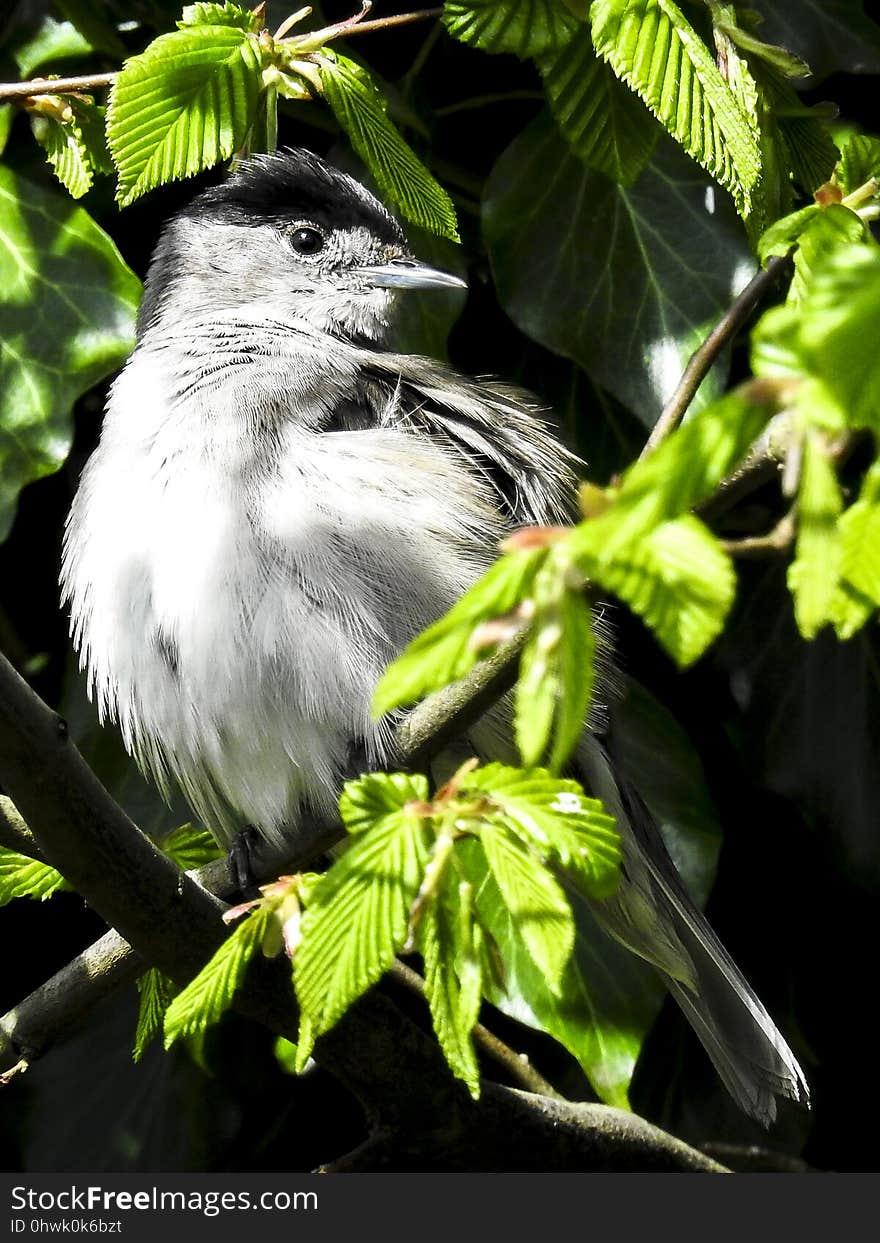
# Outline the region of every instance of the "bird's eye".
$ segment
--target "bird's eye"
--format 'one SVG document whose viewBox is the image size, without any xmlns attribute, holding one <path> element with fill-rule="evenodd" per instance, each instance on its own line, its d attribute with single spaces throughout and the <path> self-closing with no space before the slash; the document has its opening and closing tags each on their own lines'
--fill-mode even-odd
<svg viewBox="0 0 880 1243">
<path fill-rule="evenodd" d="M 319 253 L 325 247 L 325 239 L 323 235 L 317 228 L 306 226 L 299 226 L 293 230 L 290 236 L 290 243 L 295 252 L 301 255 L 310 257 Z"/>
</svg>

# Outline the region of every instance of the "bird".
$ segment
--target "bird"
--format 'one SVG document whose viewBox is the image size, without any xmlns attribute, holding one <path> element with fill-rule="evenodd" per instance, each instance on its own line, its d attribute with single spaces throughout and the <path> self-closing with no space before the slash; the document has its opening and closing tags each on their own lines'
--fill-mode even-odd
<svg viewBox="0 0 880 1243">
<path fill-rule="evenodd" d="M 305 149 L 244 157 L 224 181 L 203 190 L 165 224 L 147 273 L 133 352 L 111 388 L 98 444 L 83 471 L 65 528 L 60 585 L 75 647 L 99 718 L 116 722 L 129 753 L 167 795 L 177 785 L 197 816 L 225 848 L 246 825 L 275 848 L 291 840 L 306 817 L 333 815 L 354 754 L 368 772 L 393 762 L 392 718 L 373 719 L 370 701 L 383 671 L 415 635 L 446 612 L 491 564 L 500 541 L 515 528 L 570 523 L 581 462 L 563 445 L 537 398 L 507 383 L 463 374 L 444 362 L 394 350 L 394 326 L 407 290 L 464 287 L 463 280 L 416 260 L 398 220 L 358 181 Z M 652 822 L 616 774 L 596 732 L 587 727 L 577 754 L 578 768 L 619 826 L 623 857 L 621 884 L 613 897 L 594 904 L 599 919 L 616 938 L 659 970 L 740 1108 L 767 1127 L 775 1120 L 778 1098 L 809 1104 L 807 1081 L 784 1038 L 688 894 Z M 479 756 L 516 762 L 503 703 L 469 729 L 467 744 Z"/>
</svg>

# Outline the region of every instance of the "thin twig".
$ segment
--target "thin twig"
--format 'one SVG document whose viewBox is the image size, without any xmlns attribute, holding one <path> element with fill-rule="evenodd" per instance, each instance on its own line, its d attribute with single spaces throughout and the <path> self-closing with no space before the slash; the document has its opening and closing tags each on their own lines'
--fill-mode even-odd
<svg viewBox="0 0 880 1243">
<path fill-rule="evenodd" d="M 755 559 L 784 552 L 791 546 L 796 534 L 796 523 L 793 511 L 789 511 L 776 525 L 771 531 L 763 535 L 721 541 L 722 546 L 729 555 L 739 559 Z"/>
<path fill-rule="evenodd" d="M 68 77 L 44 78 L 15 83 L 0 83 L 0 99 L 35 96 L 46 94 L 62 94 L 81 91 L 90 91 L 112 85 L 117 75 L 116 71 Z"/>
<path fill-rule="evenodd" d="M 490 1057 L 505 1069 L 518 1084 L 527 1091 L 557 1099 L 563 1099 L 561 1095 L 528 1061 L 525 1056 L 517 1053 L 481 1023 L 477 1023 L 473 1029 L 474 1042 Z M 421 998 L 425 1000 L 425 983 L 421 976 L 407 965 L 397 960 L 389 973 L 393 979 Z"/>
<path fill-rule="evenodd" d="M 434 19 L 440 16 L 443 12 L 442 7 L 409 12 L 358 23 L 345 31 L 345 37 L 387 29 L 402 25 Z"/>
<path fill-rule="evenodd" d="M 697 393 L 700 386 L 721 352 L 745 323 L 759 301 L 772 286 L 789 261 L 787 256 L 770 258 L 765 268 L 760 269 L 737 297 L 728 310 L 691 357 L 675 391 L 665 406 L 642 451 L 641 457 L 649 455 L 679 425 Z"/>
</svg>

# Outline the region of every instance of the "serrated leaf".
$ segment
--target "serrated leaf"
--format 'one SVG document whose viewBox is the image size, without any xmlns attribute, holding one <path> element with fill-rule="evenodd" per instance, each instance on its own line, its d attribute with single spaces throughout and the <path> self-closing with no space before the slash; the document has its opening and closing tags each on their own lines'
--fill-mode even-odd
<svg viewBox="0 0 880 1243">
<path fill-rule="evenodd" d="M 218 845 L 209 832 L 200 826 L 187 823 L 178 827 L 159 842 L 160 849 L 184 871 L 195 869 L 223 856 L 224 852 Z"/>
<path fill-rule="evenodd" d="M 121 364 L 134 343 L 135 318 L 141 287 L 137 278 L 124 263 L 114 243 L 81 208 L 73 206 L 65 192 L 36 185 L 7 168 L 0 168 L 0 539 L 5 538 L 13 518 L 19 492 L 24 485 L 58 469 L 69 453 L 73 432 L 71 413 L 74 400 Z"/>
<path fill-rule="evenodd" d="M 198 1036 L 219 1020 L 232 1004 L 235 994 L 243 982 L 248 964 L 260 948 L 271 921 L 275 918 L 274 904 L 265 902 L 235 924 L 233 931 L 194 979 L 174 998 L 165 1014 L 164 1027 L 164 1044 L 168 1049 L 176 1040 Z"/>
<path fill-rule="evenodd" d="M 345 57 L 325 50 L 320 58 L 320 74 L 323 93 L 340 126 L 347 135 L 354 149 L 369 169 L 382 195 L 414 223 L 440 236 L 459 241 L 455 209 L 448 195 L 403 139 L 387 115 L 384 100 L 366 69 Z"/>
<path fill-rule="evenodd" d="M 174 982 L 155 968 L 151 968 L 136 981 L 139 995 L 139 1011 L 132 1055 L 134 1061 L 139 1063 L 148 1044 L 162 1031 L 165 1013 L 178 990 Z"/>
<path fill-rule="evenodd" d="M 454 0 L 446 0 L 442 17 L 443 24 L 452 36 L 460 41 L 490 53 L 511 53 L 522 59 L 536 58 L 558 50 L 566 45 L 582 27 L 583 23 L 562 0 L 469 0 L 468 4 Z"/>
<path fill-rule="evenodd" d="M 539 607 L 532 625 L 530 637 L 522 653 L 515 698 L 515 733 L 523 764 L 532 767 L 550 750 L 549 766 L 556 771 L 564 766 L 583 732 L 593 692 L 596 645 L 591 623 L 591 605 L 582 591 L 568 589 L 562 581 L 550 606 Z M 549 561 L 542 573 L 564 574 L 564 568 L 558 569 Z"/>
<path fill-rule="evenodd" d="M 430 796 L 427 778 L 419 774 L 397 773 L 370 773 L 345 783 L 339 802 L 340 814 L 347 831 L 354 835 L 364 833 L 384 816 L 402 811 L 408 802 L 426 802 Z"/>
<path fill-rule="evenodd" d="M 438 895 L 429 903 L 419 924 L 419 947 L 424 963 L 425 990 L 436 1035 L 448 1063 L 454 1074 L 466 1083 L 473 1098 L 479 1099 L 479 1069 L 471 1035 L 478 1018 L 482 996 L 481 931 L 469 910 L 463 910 L 457 889 L 458 879 L 452 874 Z"/>
<path fill-rule="evenodd" d="M 797 183 L 806 194 L 812 194 L 829 179 L 837 162 L 839 154 L 837 147 L 820 118 L 808 115 L 788 116 L 781 112 L 777 119 L 793 181 Z"/>
<path fill-rule="evenodd" d="M 761 173 L 761 155 L 756 135 L 716 65 L 710 51 L 672 0 L 594 0 L 589 15 L 597 54 L 608 60 L 618 77 L 635 90 L 686 152 L 732 193 L 741 213 L 748 213 Z"/>
<path fill-rule="evenodd" d="M 560 778 L 543 769 L 522 770 L 491 762 L 468 776 L 467 786 L 484 791 L 503 812 L 507 821 L 528 843 L 544 862 L 559 866 L 586 896 L 595 899 L 607 898 L 617 888 L 621 858 L 620 841 L 613 817 L 606 814 L 599 800 L 588 797 L 576 781 Z"/>
<path fill-rule="evenodd" d="M 82 197 L 93 185 L 93 168 L 88 150 L 79 127 L 74 121 L 65 123 L 54 117 L 45 114 L 32 117 L 32 128 L 35 138 L 45 150 L 49 162 L 52 166 L 58 179 L 74 199 Z"/>
<path fill-rule="evenodd" d="M 842 508 L 842 494 L 834 467 L 827 454 L 822 437 L 808 430 L 804 442 L 797 510 L 798 520 L 798 534 L 795 558 L 788 570 L 788 583 L 794 597 L 796 622 L 803 638 L 812 639 L 830 619 L 830 610 L 840 575 L 841 559 L 841 545 L 837 521 Z"/>
<path fill-rule="evenodd" d="M 446 615 L 418 636 L 386 670 L 374 693 L 372 711 L 378 717 L 391 710 L 413 702 L 433 691 L 465 676 L 485 652 L 471 642 L 475 629 L 483 621 L 507 614 L 526 598 L 546 553 L 545 548 L 513 552 L 497 560 L 476 584 L 467 591 Z"/>
<path fill-rule="evenodd" d="M 620 186 L 576 157 L 546 110 L 527 127 L 495 163 L 483 198 L 483 229 L 502 308 L 528 337 L 578 363 L 596 383 L 607 389 L 650 428 L 675 390 L 688 359 L 755 272 L 745 233 L 728 197 L 663 133 L 650 161 L 632 187 Z M 694 411 L 707 404 L 725 388 L 727 365 L 724 357 L 704 381 L 692 407 Z"/>
<path fill-rule="evenodd" d="M 584 570 L 603 588 L 614 593 L 643 619 L 658 640 L 681 668 L 694 663 L 721 632 L 734 599 L 736 578 L 731 559 L 711 532 L 694 516 L 686 516 L 662 524 L 640 539 L 615 550 L 612 557 L 598 556 L 590 569 L 589 557 L 582 562 Z"/>
<path fill-rule="evenodd" d="M 577 1058 L 603 1102 L 628 1109 L 627 1090 L 643 1039 L 662 1002 L 664 990 L 654 972 L 602 930 L 585 900 L 576 893 L 570 894 L 576 929 L 574 950 L 565 969 L 560 995 L 555 994 L 527 950 L 520 930 L 502 898 L 477 840 L 459 842 L 456 853 L 458 864 L 473 886 L 478 917 L 500 953 L 504 968 L 503 981 L 488 972 L 485 983 L 488 999 L 506 1014 L 559 1040 Z"/>
<path fill-rule="evenodd" d="M 490 869 L 503 899 L 535 964 L 544 976 L 551 991 L 560 995 L 563 973 L 570 957 L 574 941 L 574 924 L 570 905 L 562 889 L 535 852 L 528 850 L 503 822 L 497 823 L 483 823 L 480 832 L 480 840 Z"/>
<path fill-rule="evenodd" d="M 260 28 L 260 19 L 253 11 L 232 3 L 194 3 L 184 7 L 181 19 L 177 24 L 179 28 L 198 26 L 230 26 L 246 32 L 257 32 Z"/>
<path fill-rule="evenodd" d="M 649 455 L 638 460 L 625 472 L 611 508 L 602 516 L 580 524 L 569 539 L 575 558 L 582 552 L 591 560 L 615 557 L 618 551 L 670 519 L 686 513 L 710 496 L 719 483 L 737 467 L 767 423 L 773 408 L 765 394 L 753 387 L 743 387 L 730 393 L 680 426 Z"/>
<path fill-rule="evenodd" d="M 866 474 L 858 500 L 842 515 L 838 525 L 841 543 L 841 577 L 876 606 L 880 607 L 880 463 L 875 462 Z"/>
<path fill-rule="evenodd" d="M 427 843 L 423 819 L 400 810 L 382 816 L 360 833 L 315 888 L 302 922 L 302 938 L 294 960 L 294 978 L 301 1011 L 308 1030 L 300 1028 L 300 1052 L 311 1049 L 310 1041 L 331 1028 L 348 1007 L 385 973 L 406 940 L 410 908 L 419 889 L 427 858 Z"/>
<path fill-rule="evenodd" d="M 872 180 L 880 180 L 880 139 L 868 135 L 856 134 L 848 139 L 841 149 L 840 158 L 834 173 L 834 178 L 845 197 Z"/>
<path fill-rule="evenodd" d="M 620 185 L 630 185 L 636 180 L 650 158 L 660 130 L 640 99 L 617 78 L 608 64 L 596 56 L 589 33 L 583 30 L 561 50 L 542 57 L 538 63 L 543 78 L 545 91 L 556 123 L 572 149 L 584 163 L 604 173 Z"/>
<path fill-rule="evenodd" d="M 127 206 L 145 192 L 172 179 L 189 177 L 229 157 L 242 145 L 252 125 L 261 86 L 261 53 L 255 37 L 233 26 L 191 26 L 158 37 L 144 52 L 126 61 L 111 90 L 107 120 L 108 145 L 119 175 L 117 196 L 120 206 Z"/>
<path fill-rule="evenodd" d="M 834 250 L 850 244 L 867 240 L 866 226 L 857 214 L 841 204 L 832 204 L 810 219 L 800 233 L 794 259 L 794 274 L 786 301 L 797 304 L 801 302 L 808 296 L 810 285 L 816 273 L 822 270 Z"/>
<path fill-rule="evenodd" d="M 7 848 L 0 846 L 0 907 L 17 898 L 28 897 L 34 899 L 45 900 L 57 892 L 71 888 L 60 873 L 49 865 Z"/>
<path fill-rule="evenodd" d="M 813 203 L 781 218 L 764 231 L 757 243 L 757 254 L 763 265 L 770 257 L 787 255 L 797 243 L 803 231 L 808 225 L 822 210 L 817 203 Z"/>
</svg>

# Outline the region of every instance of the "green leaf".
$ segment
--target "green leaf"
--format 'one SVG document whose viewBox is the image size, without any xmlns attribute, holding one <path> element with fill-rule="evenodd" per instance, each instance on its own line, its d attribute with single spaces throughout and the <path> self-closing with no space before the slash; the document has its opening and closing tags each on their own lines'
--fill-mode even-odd
<svg viewBox="0 0 880 1243">
<path fill-rule="evenodd" d="M 451 35 L 462 42 L 492 53 L 511 53 L 523 59 L 536 58 L 561 49 L 582 29 L 583 23 L 562 0 L 470 0 L 467 4 L 455 0 L 445 0 L 442 21 Z"/>
<path fill-rule="evenodd" d="M 276 1062 L 283 1073 L 294 1076 L 298 1073 L 296 1067 L 298 1055 L 298 1046 L 283 1036 L 279 1036 L 274 1043 L 273 1050 Z"/>
<path fill-rule="evenodd" d="M 761 174 L 761 155 L 756 135 L 715 64 L 712 54 L 672 0 L 595 0 L 589 11 L 594 44 L 599 55 L 608 60 L 618 77 L 635 90 L 686 152 L 732 193 L 740 211 L 747 214 Z"/>
<path fill-rule="evenodd" d="M 255 38 L 234 26 L 191 26 L 159 37 L 142 53 L 126 61 L 111 90 L 107 121 L 108 144 L 118 172 L 117 200 L 123 208 L 151 189 L 172 179 L 189 177 L 229 157 L 242 145 L 253 123 L 261 84 L 261 52 Z"/>
<path fill-rule="evenodd" d="M 75 120 L 66 123 L 47 115 L 32 116 L 32 127 L 35 138 L 46 151 L 47 157 L 58 179 L 74 199 L 82 197 L 91 187 L 93 182 L 93 168 L 88 149 L 80 129 Z"/>
<path fill-rule="evenodd" d="M 821 118 L 806 114 L 786 115 L 781 109 L 777 121 L 793 179 L 807 195 L 811 195 L 830 178 L 839 156 L 839 151 Z"/>
<path fill-rule="evenodd" d="M 716 29 L 725 35 L 737 47 L 765 62 L 787 77 L 794 78 L 804 78 L 810 76 L 811 69 L 803 60 L 786 49 L 777 45 L 767 43 L 753 35 L 747 30 L 731 22 L 723 21 L 716 22 Z"/>
<path fill-rule="evenodd" d="M 2 155 L 6 147 L 12 123 L 15 113 L 11 104 L 4 104 L 0 103 L 0 155 Z"/>
<path fill-rule="evenodd" d="M 465 1082 L 473 1098 L 480 1098 L 479 1070 L 471 1034 L 479 1016 L 483 977 L 481 953 L 482 931 L 474 921 L 469 898 L 470 886 L 462 886 L 466 897 L 464 902 L 455 875 L 450 873 L 441 891 L 428 905 L 419 924 L 419 948 L 424 960 L 425 990 L 436 1035 L 448 1063 L 456 1076 Z"/>
<path fill-rule="evenodd" d="M 355 151 L 368 167 L 382 195 L 414 223 L 442 237 L 458 241 L 456 213 L 450 198 L 404 140 L 387 116 L 385 102 L 366 69 L 345 57 L 325 50 L 321 53 L 320 72 L 323 92 L 340 126 L 347 135 Z"/>
<path fill-rule="evenodd" d="M 60 891 L 71 888 L 58 871 L 50 866 L 11 849 L 0 847 L 0 907 L 16 898 L 27 897 L 34 899 L 45 900 Z"/>
<path fill-rule="evenodd" d="M 555 772 L 562 768 L 572 753 L 584 729 L 593 692 L 596 643 L 593 635 L 590 603 L 582 591 L 567 589 L 563 578 L 556 598 L 548 607 L 538 608 L 529 640 L 523 651 L 516 691 L 515 732 L 523 764 L 532 766 L 538 763 L 552 743 L 549 765 Z M 564 568 L 554 571 L 562 579 Z M 542 574 L 554 568 L 549 562 Z"/>
<path fill-rule="evenodd" d="M 364 828 L 316 886 L 302 921 L 302 939 L 294 959 L 294 977 L 299 1004 L 307 1027 L 301 1031 L 299 1045 L 303 1056 L 314 1038 L 331 1028 L 348 1007 L 385 973 L 406 940 L 410 908 L 418 892 L 428 855 L 424 820 L 408 812 L 402 804 L 395 810 L 379 816 L 368 829 Z"/>
<path fill-rule="evenodd" d="M 796 622 L 803 638 L 812 639 L 830 619 L 830 612 L 840 574 L 841 548 L 837 520 L 842 509 L 842 496 L 835 469 L 827 454 L 823 438 L 816 432 L 808 431 L 805 437 L 797 505 L 798 533 L 795 558 L 788 570 L 788 583 L 794 597 Z"/>
<path fill-rule="evenodd" d="M 765 264 L 770 257 L 787 255 L 797 243 L 804 230 L 818 215 L 822 210 L 816 202 L 787 215 L 773 223 L 760 237 L 757 244 L 758 258 Z"/>
<path fill-rule="evenodd" d="M 485 823 L 481 826 L 480 839 L 488 863 L 503 900 L 509 911 L 535 964 L 542 973 L 551 991 L 559 995 L 561 991 L 563 974 L 574 945 L 574 927 L 571 908 L 565 893 L 535 852 L 528 849 L 503 821 L 499 823 Z"/>
<path fill-rule="evenodd" d="M 466 592 L 446 615 L 414 639 L 397 659 L 387 668 L 374 693 L 372 711 L 378 717 L 393 709 L 413 702 L 433 691 L 465 676 L 485 653 L 471 641 L 477 626 L 488 619 L 506 615 L 527 598 L 547 550 L 542 548 L 515 552 L 498 559 L 475 585 Z"/>
<path fill-rule="evenodd" d="M 238 921 L 233 931 L 194 979 L 174 998 L 165 1014 L 164 1027 L 164 1042 L 167 1049 L 177 1040 L 197 1036 L 219 1020 L 232 1004 L 235 994 L 242 984 L 249 962 L 259 950 L 275 914 L 274 904 L 264 902 Z"/>
<path fill-rule="evenodd" d="M 815 274 L 823 269 L 833 251 L 853 243 L 865 241 L 869 236 L 864 223 L 856 213 L 840 204 L 831 204 L 807 222 L 799 237 L 799 243 L 794 258 L 794 274 L 788 296 L 788 302 L 801 303 L 808 295 L 810 286 Z"/>
<path fill-rule="evenodd" d="M 527 336 L 584 367 L 592 379 L 630 408 L 646 426 L 652 426 L 677 384 L 688 359 L 754 273 L 754 263 L 743 230 L 728 199 L 663 134 L 654 155 L 633 187 L 623 187 L 582 164 L 563 139 L 546 111 L 523 131 L 497 162 L 489 178 L 483 204 L 483 229 L 502 307 Z M 708 404 L 724 387 L 727 363 L 723 361 L 703 382 L 693 408 Z"/>
<path fill-rule="evenodd" d="M 187 823 L 180 826 L 159 842 L 162 851 L 184 871 L 195 869 L 223 856 L 224 852 L 217 844 L 208 831 L 200 826 Z"/>
<path fill-rule="evenodd" d="M 791 50 L 809 64 L 814 74 L 822 77 L 835 72 L 866 73 L 880 73 L 880 27 L 865 16 L 863 0 L 774 0 L 762 7 L 763 24 L 760 31 L 766 38 Z"/>
<path fill-rule="evenodd" d="M 834 174 L 834 178 L 845 197 L 872 180 L 880 180 L 880 139 L 868 135 L 856 134 L 848 139 L 841 149 L 840 158 Z"/>
<path fill-rule="evenodd" d="M 595 899 L 607 898 L 617 888 L 621 858 L 620 842 L 613 818 L 605 813 L 599 800 L 586 796 L 577 781 L 560 778 L 543 769 L 522 770 L 491 762 L 466 777 L 467 787 L 484 791 L 503 813 L 505 820 L 524 840 L 544 863 L 559 866 L 586 896 Z"/>
<path fill-rule="evenodd" d="M 151 968 L 137 980 L 139 998 L 139 1011 L 132 1055 L 134 1061 L 139 1063 L 148 1044 L 162 1031 L 165 1013 L 178 990 L 174 982 L 155 968 Z"/>
<path fill-rule="evenodd" d="M 730 393 L 680 426 L 647 457 L 639 459 L 625 472 L 611 507 L 604 515 L 580 524 L 570 538 L 571 549 L 577 558 L 582 550 L 590 559 L 615 557 L 619 550 L 666 521 L 693 509 L 712 494 L 717 485 L 737 467 L 765 426 L 773 409 L 764 391 L 753 385 L 746 385 Z"/>
<path fill-rule="evenodd" d="M 838 524 L 841 542 L 841 575 L 858 592 L 880 607 L 880 463 L 875 462 L 866 474 L 858 500 L 845 511 Z"/>
<path fill-rule="evenodd" d="M 111 239 L 64 193 L 35 185 L 7 168 L 0 168 L 0 539 L 5 538 L 12 521 L 19 491 L 25 484 L 57 470 L 67 456 L 72 440 L 71 409 L 76 398 L 121 364 L 134 343 L 135 316 L 141 288 L 138 280 L 125 264 Z"/>
<path fill-rule="evenodd" d="M 229 26 L 247 32 L 258 32 L 261 26 L 260 17 L 251 10 L 228 2 L 226 3 L 195 3 L 184 7 L 181 19 L 177 24 L 179 28 L 206 26 Z"/>
<path fill-rule="evenodd" d="M 92 43 L 71 22 L 55 20 L 52 16 L 46 16 L 34 33 L 13 48 L 12 56 L 19 74 L 24 80 L 33 77 L 36 71 L 59 61 L 86 56 L 95 51 Z"/>
<path fill-rule="evenodd" d="M 660 131 L 652 117 L 638 97 L 620 82 L 607 63 L 596 56 L 589 34 L 585 29 L 560 50 L 542 57 L 538 62 L 551 111 L 561 132 L 581 161 L 626 187 L 636 180 L 649 160 Z"/>
<path fill-rule="evenodd" d="M 564 972 L 560 994 L 553 993 L 543 973 L 536 966 L 513 917 L 502 898 L 477 839 L 458 843 L 455 860 L 473 886 L 478 916 L 497 947 L 504 965 L 503 983 L 488 975 L 485 982 L 488 999 L 506 1014 L 559 1040 L 578 1060 L 603 1102 L 628 1109 L 627 1091 L 642 1042 L 662 1003 L 664 991 L 655 972 L 602 930 L 586 901 L 574 891 L 568 895 L 575 917 L 575 946 Z"/>
<path fill-rule="evenodd" d="M 591 565 L 589 557 L 582 560 L 583 569 L 603 588 L 614 593 L 644 620 L 659 641 L 681 668 L 696 661 L 721 632 L 734 599 L 736 578 L 730 558 L 710 531 L 694 516 L 686 516 L 660 525 L 643 538 L 616 550 L 611 558 L 598 554 Z"/>
<path fill-rule="evenodd" d="M 408 802 L 426 802 L 430 796 L 427 778 L 419 774 L 395 773 L 370 773 L 345 783 L 339 802 L 340 814 L 347 831 L 353 835 L 364 833 L 385 816 L 402 811 Z"/>
<path fill-rule="evenodd" d="M 774 308 L 762 317 L 752 334 L 752 365 L 757 374 L 772 375 L 786 374 L 812 377 L 821 384 L 825 397 L 834 403 L 850 425 L 880 431 L 880 354 L 875 345 L 880 336 L 880 249 L 873 245 L 855 244 L 836 246 L 811 277 L 808 289 L 797 304 Z"/>
<path fill-rule="evenodd" d="M 118 34 L 112 21 L 107 18 L 107 5 L 98 0 L 55 0 L 55 8 L 73 25 L 90 47 L 118 60 L 124 59 L 126 53 L 125 46 Z"/>
</svg>

